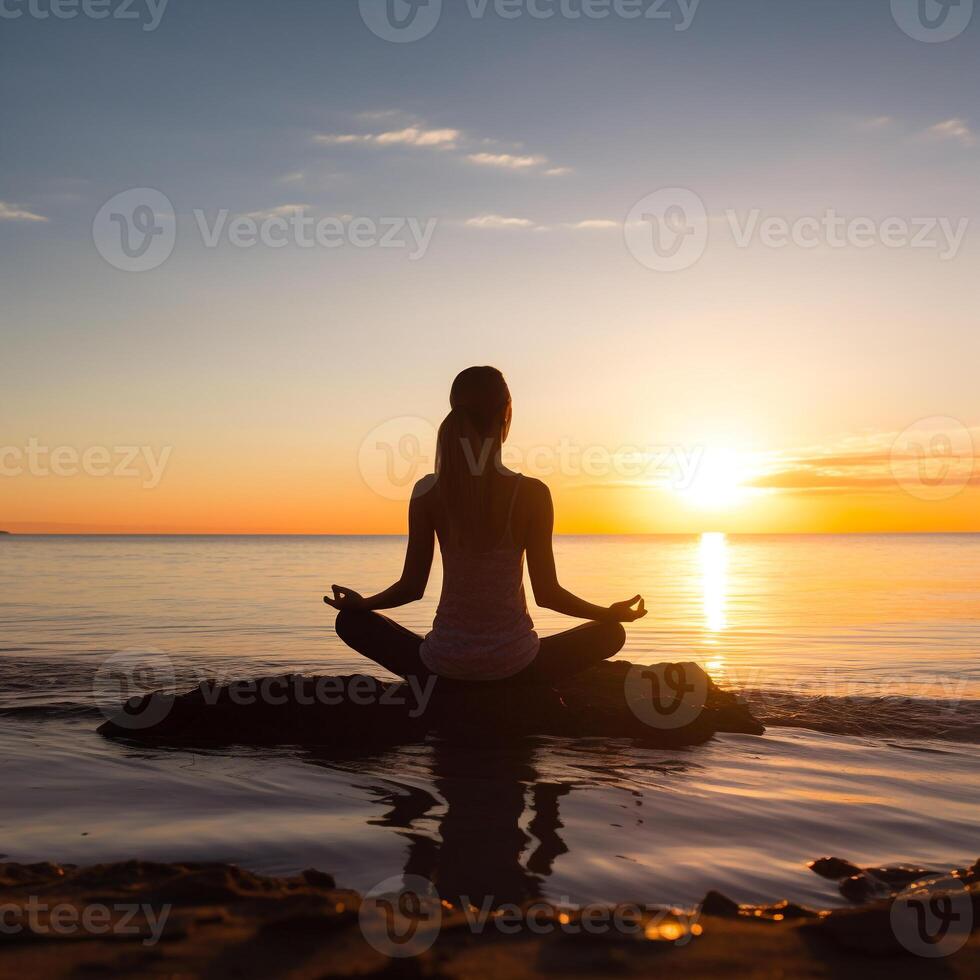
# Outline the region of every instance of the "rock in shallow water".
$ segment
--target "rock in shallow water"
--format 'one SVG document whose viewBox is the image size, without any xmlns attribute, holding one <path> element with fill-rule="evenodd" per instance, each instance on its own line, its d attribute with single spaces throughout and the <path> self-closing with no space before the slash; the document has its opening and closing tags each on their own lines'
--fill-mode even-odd
<svg viewBox="0 0 980 980">
<path fill-rule="evenodd" d="M 834 857 L 819 859 L 809 864 L 810 869 L 822 877 L 837 881 L 841 894 L 851 902 L 859 904 L 893 896 L 915 882 L 942 877 L 945 872 L 909 865 L 900 865 L 872 868 L 860 868 L 850 862 Z M 967 884 L 971 881 L 969 869 L 956 872 Z"/>
<path fill-rule="evenodd" d="M 627 662 L 602 663 L 553 689 L 463 683 L 431 678 L 426 682 L 387 682 L 361 675 L 312 677 L 291 675 L 236 682 L 223 686 L 206 684 L 179 696 L 159 692 L 130 701 L 98 729 L 104 736 L 171 744 L 301 745 L 331 748 L 341 752 L 414 742 L 431 733 L 482 743 L 530 735 L 631 738 L 653 745 L 673 746 L 702 743 L 719 731 L 762 735 L 764 728 L 732 694 L 721 690 L 696 665 L 661 665 L 652 670 L 667 670 L 670 677 L 681 676 L 702 694 L 680 725 L 664 712 L 645 711 L 635 683 L 637 669 Z"/>
</svg>

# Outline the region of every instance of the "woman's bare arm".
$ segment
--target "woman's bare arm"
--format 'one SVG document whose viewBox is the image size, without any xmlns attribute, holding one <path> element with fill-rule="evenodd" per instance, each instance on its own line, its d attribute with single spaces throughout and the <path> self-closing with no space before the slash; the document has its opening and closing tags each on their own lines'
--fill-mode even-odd
<svg viewBox="0 0 980 980">
<path fill-rule="evenodd" d="M 632 599 L 605 607 L 590 603 L 562 587 L 558 579 L 553 550 L 554 509 L 550 491 L 542 482 L 531 481 L 533 496 L 527 542 L 527 560 L 534 597 L 538 605 L 572 617 L 588 620 L 631 622 L 646 615 L 644 600 L 638 595 Z"/>
<path fill-rule="evenodd" d="M 378 610 L 394 608 L 419 600 L 424 596 L 430 573 L 434 550 L 434 528 L 429 511 L 424 499 L 424 492 L 423 481 L 417 487 L 409 508 L 409 537 L 404 565 L 400 579 L 390 587 L 372 597 L 363 597 L 353 590 L 337 585 L 332 586 L 333 597 L 325 596 L 323 601 L 337 609 L 350 608 L 368 610 Z"/>
</svg>

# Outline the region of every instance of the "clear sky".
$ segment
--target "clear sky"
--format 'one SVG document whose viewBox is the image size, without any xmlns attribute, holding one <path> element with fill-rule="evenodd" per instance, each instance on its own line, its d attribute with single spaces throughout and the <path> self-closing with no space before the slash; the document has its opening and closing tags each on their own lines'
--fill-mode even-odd
<svg viewBox="0 0 980 980">
<path fill-rule="evenodd" d="M 370 31 L 355 0 L 171 0 L 163 9 L 135 0 L 141 21 L 122 18 L 111 0 L 107 19 L 31 17 L 26 0 L 5 0 L 0 30 L 0 295 L 0 529 L 398 533 L 406 521 L 397 486 L 388 493 L 363 447 L 403 463 L 413 449 L 386 420 L 409 417 L 439 424 L 453 375 L 468 364 L 493 363 L 507 374 L 515 400 L 515 459 L 552 484 L 564 532 L 980 530 L 980 490 L 971 441 L 980 446 L 978 275 L 980 268 L 980 14 L 953 40 L 932 44 L 903 28 L 886 0 L 703 0 L 698 4 L 636 0 L 649 18 L 572 16 L 584 2 L 447 0 L 431 34 L 396 44 Z M 153 226 L 176 235 L 172 255 L 147 272 L 120 271 L 93 244 L 93 223 L 106 201 L 132 188 L 155 188 L 174 206 L 174 222 L 151 200 Z M 704 253 L 677 272 L 649 267 L 651 232 L 673 233 L 676 209 L 654 225 L 638 202 L 665 188 L 681 188 L 704 206 Z M 285 246 L 235 247 L 226 226 L 241 215 L 275 230 Z M 333 219 L 341 245 L 304 247 L 288 218 Z M 352 219 L 368 219 L 405 248 L 352 245 Z M 836 248 L 826 221 L 843 220 L 851 243 Z M 622 466 L 624 446 L 641 451 L 641 470 Z M 228 212 L 214 248 L 205 235 Z"/>
</svg>

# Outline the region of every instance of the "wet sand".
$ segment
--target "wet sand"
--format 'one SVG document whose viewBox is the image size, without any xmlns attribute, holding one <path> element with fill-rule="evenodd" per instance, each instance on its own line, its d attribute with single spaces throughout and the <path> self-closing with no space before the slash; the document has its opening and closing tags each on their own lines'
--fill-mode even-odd
<svg viewBox="0 0 980 980">
<path fill-rule="evenodd" d="M 573 974 L 585 976 L 648 976 L 655 970 L 692 978 L 734 975 L 741 977 L 975 977 L 980 966 L 980 891 L 975 868 L 959 873 L 964 884 L 960 898 L 971 906 L 974 929 L 960 950 L 934 960 L 910 953 L 897 941 L 887 899 L 856 908 L 821 913 L 785 903 L 766 907 L 738 907 L 713 892 L 694 914 L 648 908 L 634 921 L 634 905 L 623 920 L 638 926 L 627 934 L 614 928 L 589 934 L 579 913 L 545 904 L 524 908 L 525 918 L 504 932 L 489 918 L 475 930 L 476 912 L 441 903 L 435 933 L 413 937 L 424 948 L 411 958 L 391 958 L 376 947 L 385 943 L 387 919 L 381 904 L 335 887 L 330 875 L 311 870 L 292 878 L 267 878 L 224 864 L 156 864 L 136 861 L 81 869 L 73 866 L 0 864 L 0 905 L 4 910 L 4 935 L 0 945 L 0 972 L 3 976 L 96 977 L 180 976 L 309 977 L 380 975 L 442 977 L 531 977 Z M 85 910 L 109 910 L 83 927 Z M 33 900 L 35 912 L 30 922 L 25 911 Z"/>
</svg>

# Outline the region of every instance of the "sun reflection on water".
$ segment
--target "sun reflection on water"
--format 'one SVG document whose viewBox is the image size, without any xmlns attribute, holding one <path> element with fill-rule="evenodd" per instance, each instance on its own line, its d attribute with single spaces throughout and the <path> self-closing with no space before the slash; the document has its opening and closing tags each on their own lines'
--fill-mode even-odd
<svg viewBox="0 0 980 980">
<path fill-rule="evenodd" d="M 728 588 L 728 542 L 725 534 L 716 532 L 702 534 L 699 547 L 699 559 L 702 581 L 703 605 L 706 629 L 711 633 L 716 634 L 723 632 L 727 627 L 726 609 Z"/>
</svg>

